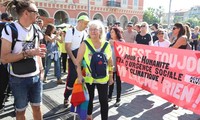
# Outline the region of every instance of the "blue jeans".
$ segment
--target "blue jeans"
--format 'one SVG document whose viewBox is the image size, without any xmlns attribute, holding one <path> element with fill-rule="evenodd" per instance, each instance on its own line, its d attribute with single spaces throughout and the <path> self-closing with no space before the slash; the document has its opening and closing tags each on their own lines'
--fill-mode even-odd
<svg viewBox="0 0 200 120">
<path fill-rule="evenodd" d="M 26 108 L 29 102 L 34 106 L 40 106 L 42 101 L 42 84 L 40 80 L 39 75 L 31 77 L 18 78 L 20 77 L 11 76 L 10 79 L 9 83 L 14 97 L 16 110 L 19 111 L 24 111 Z"/>
<path fill-rule="evenodd" d="M 46 78 L 51 66 L 52 61 L 54 61 L 54 69 L 55 67 L 54 71 L 55 69 L 55 74 L 57 78 L 57 80 L 60 80 L 61 78 L 61 71 L 60 66 L 61 68 L 60 63 L 59 57 L 56 62 L 54 59 L 51 59 L 51 56 L 47 56 L 46 59 L 46 66 L 45 71 L 44 78 Z"/>
</svg>

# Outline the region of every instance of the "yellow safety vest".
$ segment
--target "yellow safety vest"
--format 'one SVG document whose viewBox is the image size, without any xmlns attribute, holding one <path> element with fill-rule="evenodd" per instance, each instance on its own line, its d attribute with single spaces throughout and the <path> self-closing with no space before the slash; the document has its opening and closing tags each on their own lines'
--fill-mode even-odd
<svg viewBox="0 0 200 120">
<path fill-rule="evenodd" d="M 87 44 L 86 47 L 84 55 L 84 60 L 87 65 L 90 66 L 90 63 L 92 54 L 88 47 L 87 48 Z M 86 74 L 86 76 L 84 78 L 86 83 L 88 83 L 92 84 L 94 82 L 94 78 L 92 77 L 90 72 L 88 68 L 89 67 L 84 66 Z M 107 58 L 108 61 L 111 57 L 112 55 L 112 52 L 110 44 L 109 43 L 104 52 Z M 107 66 L 107 76 L 104 78 L 99 79 L 95 79 L 96 83 L 104 83 L 108 82 L 109 79 L 108 68 Z M 96 49 L 94 47 L 90 38 L 87 38 L 87 42 L 92 46 L 95 51 Z M 102 48 L 106 41 L 104 40 L 102 40 L 101 44 L 101 48 Z"/>
</svg>

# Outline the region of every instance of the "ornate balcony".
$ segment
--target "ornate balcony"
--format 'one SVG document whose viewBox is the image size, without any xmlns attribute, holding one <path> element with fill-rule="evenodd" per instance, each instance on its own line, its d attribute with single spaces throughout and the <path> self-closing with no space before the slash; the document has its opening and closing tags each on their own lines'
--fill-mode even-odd
<svg viewBox="0 0 200 120">
<path fill-rule="evenodd" d="M 112 7 L 121 7 L 121 2 L 111 1 L 107 1 L 107 6 Z"/>
</svg>

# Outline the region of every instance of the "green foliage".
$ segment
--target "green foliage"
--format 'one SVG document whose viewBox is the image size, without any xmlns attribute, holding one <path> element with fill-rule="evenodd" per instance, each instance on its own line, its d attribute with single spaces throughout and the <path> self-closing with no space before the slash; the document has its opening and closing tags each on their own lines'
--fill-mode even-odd
<svg viewBox="0 0 200 120">
<path fill-rule="evenodd" d="M 159 23 L 159 19 L 156 17 L 155 13 L 155 9 L 153 8 L 148 8 L 148 9 L 144 11 L 143 17 L 143 21 L 147 22 L 148 24 Z"/>
<path fill-rule="evenodd" d="M 176 23 L 182 21 L 181 18 L 182 17 L 176 16 L 175 15 L 173 22 Z"/>
<path fill-rule="evenodd" d="M 196 26 L 200 26 L 200 19 L 197 18 L 197 17 L 193 17 L 188 19 L 184 22 L 189 22 L 190 23 L 192 28 L 194 28 Z"/>
<path fill-rule="evenodd" d="M 158 9 L 150 8 L 148 8 L 148 9 L 144 11 L 143 17 L 143 21 L 147 22 L 148 24 L 159 23 L 160 23 L 162 16 L 163 18 L 164 8 L 161 6 L 160 5 Z"/>
</svg>

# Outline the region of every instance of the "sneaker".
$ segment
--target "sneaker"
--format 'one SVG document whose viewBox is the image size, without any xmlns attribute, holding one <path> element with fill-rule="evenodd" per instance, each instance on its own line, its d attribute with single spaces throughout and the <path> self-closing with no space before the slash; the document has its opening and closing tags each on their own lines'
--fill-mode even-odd
<svg viewBox="0 0 200 120">
<path fill-rule="evenodd" d="M 120 101 L 119 101 L 115 103 L 114 106 L 114 107 L 118 107 L 120 105 Z"/>
<path fill-rule="evenodd" d="M 61 80 L 57 80 L 57 84 L 61 84 L 64 85 L 66 83 Z"/>
<path fill-rule="evenodd" d="M 5 98 L 5 102 L 6 102 L 10 101 L 10 97 L 9 96 L 11 95 L 6 95 Z"/>
<path fill-rule="evenodd" d="M 44 78 L 43 83 L 48 83 L 47 80 L 47 78 Z"/>
<path fill-rule="evenodd" d="M 112 100 L 112 98 L 108 98 L 108 102 L 111 102 Z"/>
<path fill-rule="evenodd" d="M 180 107 L 174 104 L 173 107 L 174 110 L 176 110 Z"/>
<path fill-rule="evenodd" d="M 64 99 L 64 106 L 66 109 L 69 105 L 69 100 Z"/>
<path fill-rule="evenodd" d="M 0 114 L 4 112 L 4 107 L 3 105 L 0 109 Z"/>
</svg>

